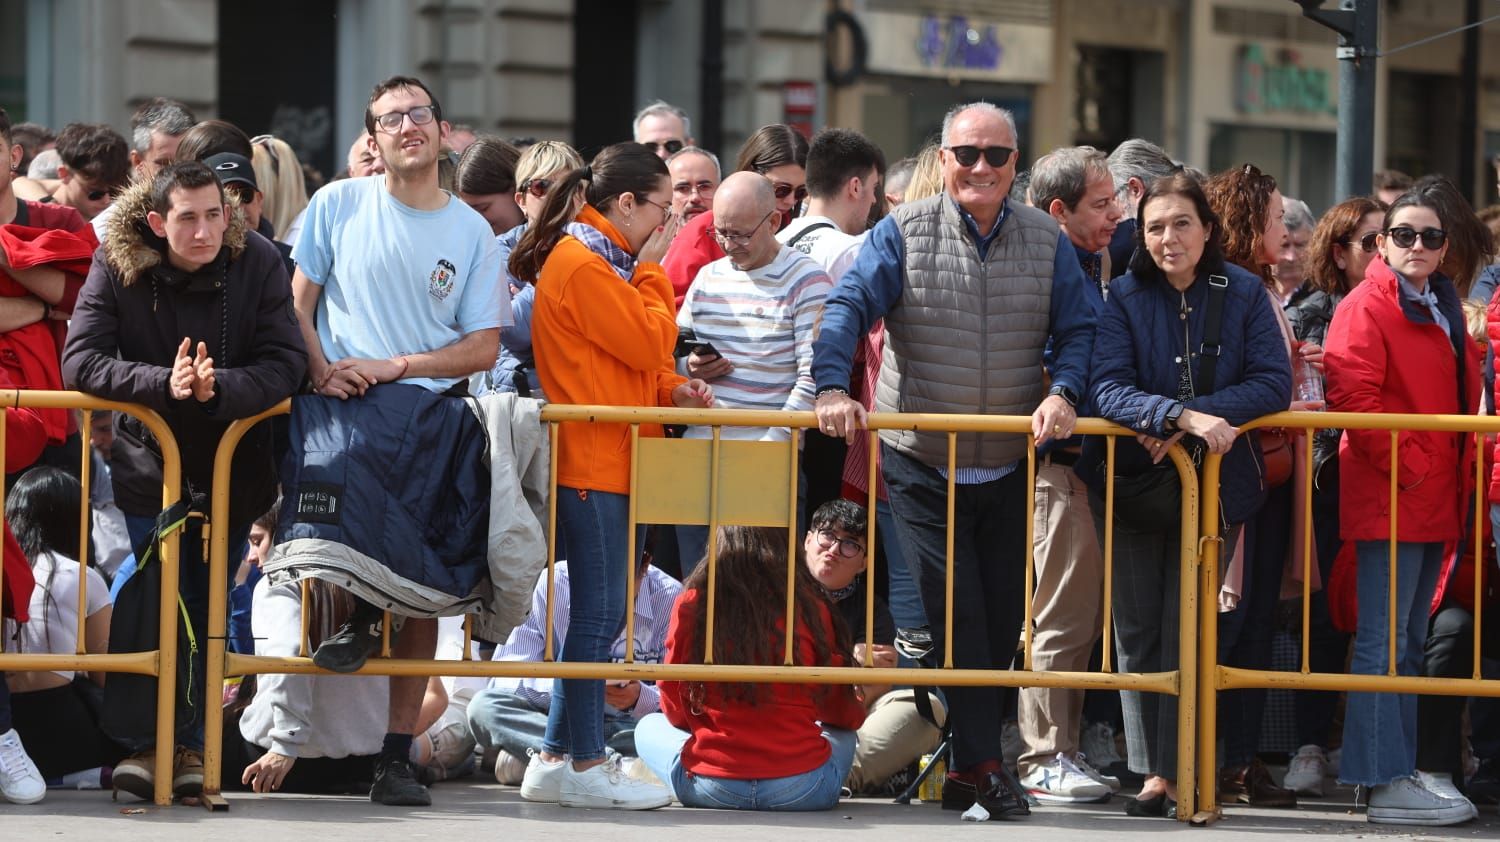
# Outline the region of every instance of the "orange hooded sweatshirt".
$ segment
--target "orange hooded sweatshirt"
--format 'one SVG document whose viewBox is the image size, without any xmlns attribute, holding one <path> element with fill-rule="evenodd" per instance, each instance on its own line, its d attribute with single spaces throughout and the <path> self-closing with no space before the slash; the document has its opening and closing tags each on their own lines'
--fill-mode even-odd
<svg viewBox="0 0 1500 842">
<path fill-rule="evenodd" d="M 538 375 L 550 401 L 559 404 L 587 404 L 621 406 L 672 406 L 671 391 L 687 379 L 674 372 L 672 354 L 677 338 L 673 287 L 661 265 L 639 262 L 631 279 L 625 282 L 607 262 L 574 238 L 564 235 L 546 259 L 537 278 L 532 335 Z M 558 484 L 572 488 L 626 494 L 629 490 L 630 462 L 630 428 L 624 424 L 570 422 L 559 425 Z M 629 248 L 625 239 L 604 216 L 586 204 L 576 220 L 597 229 L 622 248 Z M 662 436 L 660 425 L 642 425 L 641 436 Z"/>
</svg>

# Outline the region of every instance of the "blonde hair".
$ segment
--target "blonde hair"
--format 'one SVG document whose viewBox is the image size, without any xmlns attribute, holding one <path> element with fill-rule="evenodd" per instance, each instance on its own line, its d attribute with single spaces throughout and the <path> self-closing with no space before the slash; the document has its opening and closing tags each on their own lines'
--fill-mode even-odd
<svg viewBox="0 0 1500 842">
<path fill-rule="evenodd" d="M 562 171 L 581 169 L 584 165 L 583 158 L 569 145 L 559 141 L 544 140 L 530 146 L 523 150 L 515 168 L 516 188 L 518 192 L 529 181 Z"/>
<path fill-rule="evenodd" d="M 1477 300 L 1465 298 L 1462 303 L 1467 329 L 1472 338 L 1483 346 L 1487 346 L 1488 342 L 1486 304 Z"/>
<path fill-rule="evenodd" d="M 939 154 L 939 146 L 935 143 L 929 143 L 921 149 L 904 195 L 904 202 L 910 202 L 940 194 L 944 190 Z"/>
<path fill-rule="evenodd" d="M 306 208 L 308 202 L 302 166 L 291 146 L 281 139 L 268 135 L 261 135 L 252 140 L 252 163 L 257 183 L 263 195 L 263 216 L 269 220 L 277 237 L 288 230 L 295 219 Z"/>
</svg>

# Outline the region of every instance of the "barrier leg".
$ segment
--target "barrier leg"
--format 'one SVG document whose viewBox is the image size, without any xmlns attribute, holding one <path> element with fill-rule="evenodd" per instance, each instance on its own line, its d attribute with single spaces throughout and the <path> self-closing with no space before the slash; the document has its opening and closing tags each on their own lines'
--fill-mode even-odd
<svg viewBox="0 0 1500 842">
<path fill-rule="evenodd" d="M 1199 487 L 1192 462 L 1180 446 L 1174 446 L 1171 456 L 1177 464 L 1181 486 L 1182 509 L 1179 542 L 1179 615 L 1178 702 L 1177 814 L 1179 821 L 1196 820 L 1199 805 L 1198 784 L 1202 767 L 1196 763 L 1194 736 L 1198 717 L 1203 713 L 1198 707 L 1198 687 L 1200 675 L 1197 669 L 1198 639 L 1194 626 L 1200 590 L 1196 582 Z"/>
<path fill-rule="evenodd" d="M 208 630 L 206 637 L 207 665 L 205 673 L 204 774 L 202 804 L 211 811 L 225 811 L 230 806 L 222 795 L 223 716 L 219 702 L 225 677 L 225 662 L 227 639 L 228 561 L 229 524 L 227 483 L 219 483 L 214 490 L 212 518 L 209 526 L 211 538 L 210 552 Z"/>
<path fill-rule="evenodd" d="M 1202 491 L 1202 537 L 1197 548 L 1199 559 L 1197 582 L 1200 597 L 1198 608 L 1199 627 L 1196 671 L 1197 695 L 1197 758 L 1198 782 L 1196 811 L 1190 817 L 1194 825 L 1210 824 L 1222 817 L 1222 808 L 1218 802 L 1216 745 L 1217 719 L 1217 620 L 1218 567 L 1222 544 L 1219 525 L 1220 516 L 1218 492 L 1220 476 L 1221 457 L 1210 453 L 1205 459 L 1200 487 Z M 1184 615 L 1184 628 L 1190 628 L 1191 619 Z"/>
<path fill-rule="evenodd" d="M 177 651 L 179 612 L 178 603 L 181 530 L 175 530 L 162 542 L 159 627 L 157 673 L 158 683 L 154 783 L 154 803 L 160 806 L 170 806 L 173 801 L 172 784 L 175 747 L 176 663 L 181 654 Z"/>
</svg>

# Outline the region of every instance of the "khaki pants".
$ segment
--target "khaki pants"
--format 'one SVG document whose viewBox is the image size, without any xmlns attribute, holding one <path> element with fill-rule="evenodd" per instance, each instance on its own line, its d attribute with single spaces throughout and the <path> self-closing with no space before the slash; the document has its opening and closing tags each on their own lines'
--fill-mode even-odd
<svg viewBox="0 0 1500 842">
<path fill-rule="evenodd" d="M 917 712 L 912 688 L 895 689 L 883 695 L 869 709 L 864 723 L 857 732 L 858 742 L 853 764 L 846 785 L 856 792 L 880 785 L 901 769 L 937 747 L 941 733 Z M 931 696 L 933 714 L 941 722 L 946 717 L 940 698 Z"/>
<path fill-rule="evenodd" d="M 1093 646 L 1101 638 L 1104 563 L 1085 486 L 1069 466 L 1044 463 L 1038 468 L 1035 492 L 1034 547 L 1036 574 L 1033 610 L 1032 666 L 1034 670 L 1086 671 Z M 1022 777 L 1060 752 L 1071 755 L 1077 752 L 1084 691 L 1056 688 L 1022 688 L 1019 692 L 1019 729 L 1027 748 L 1017 763 Z"/>
</svg>

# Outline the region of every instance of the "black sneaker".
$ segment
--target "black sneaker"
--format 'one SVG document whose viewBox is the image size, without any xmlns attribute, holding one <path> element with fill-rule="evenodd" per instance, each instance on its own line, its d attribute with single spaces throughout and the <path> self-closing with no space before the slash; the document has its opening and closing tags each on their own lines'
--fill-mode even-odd
<svg viewBox="0 0 1500 842">
<path fill-rule="evenodd" d="M 1026 794 L 1017 781 L 1004 769 L 986 774 L 981 784 L 976 788 L 977 802 L 987 810 L 994 817 L 1026 816 L 1030 814 L 1029 802 Z"/>
<path fill-rule="evenodd" d="M 431 800 L 429 790 L 415 779 L 409 761 L 394 758 L 378 760 L 375 767 L 374 780 L 370 790 L 370 801 L 390 806 L 430 806 Z"/>
<path fill-rule="evenodd" d="M 334 635 L 322 641 L 312 656 L 314 663 L 322 669 L 339 673 L 351 673 L 360 669 L 370 657 L 379 652 L 381 648 L 384 617 L 382 612 L 370 605 L 361 602 L 348 620 Z M 394 645 L 396 630 L 392 628 L 392 641 Z"/>
</svg>

